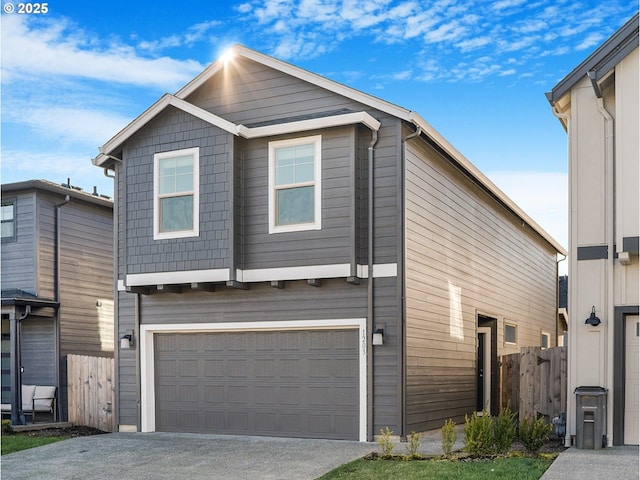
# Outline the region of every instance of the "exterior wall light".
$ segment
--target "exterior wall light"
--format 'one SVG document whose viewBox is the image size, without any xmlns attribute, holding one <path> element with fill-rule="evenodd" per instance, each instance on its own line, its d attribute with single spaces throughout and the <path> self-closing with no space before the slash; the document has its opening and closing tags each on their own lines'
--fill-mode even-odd
<svg viewBox="0 0 640 480">
<path fill-rule="evenodd" d="M 130 349 L 133 347 L 134 339 L 133 331 L 129 332 L 131 333 L 124 334 L 124 335 L 120 337 L 120 348 L 124 350 L 126 349 Z"/>
<path fill-rule="evenodd" d="M 595 310 L 595 306 L 593 306 L 591 312 L 590 317 L 585 320 L 585 324 L 588 324 L 592 326 L 598 326 L 601 322 L 601 321 L 596 315 Z"/>
<path fill-rule="evenodd" d="M 377 328 L 373 334 L 372 343 L 372 345 L 383 345 L 384 341 L 383 337 L 384 335 L 384 329 L 382 328 Z"/>
</svg>

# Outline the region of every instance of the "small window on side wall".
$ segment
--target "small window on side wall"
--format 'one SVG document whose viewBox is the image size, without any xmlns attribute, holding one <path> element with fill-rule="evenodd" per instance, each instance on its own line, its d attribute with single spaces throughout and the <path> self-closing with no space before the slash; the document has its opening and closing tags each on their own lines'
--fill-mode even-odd
<svg viewBox="0 0 640 480">
<path fill-rule="evenodd" d="M 513 324 L 505 323 L 504 330 L 504 343 L 507 344 L 516 344 L 517 342 L 517 326 Z"/>
<path fill-rule="evenodd" d="M 269 234 L 321 229 L 321 135 L 301 138 L 269 142 Z"/>
<path fill-rule="evenodd" d="M 16 226 L 15 203 L 15 199 L 14 200 L 2 202 L 1 209 L 1 238 L 2 242 L 10 242 L 16 240 Z"/>
<path fill-rule="evenodd" d="M 541 332 L 541 347 L 542 349 L 546 349 L 550 347 L 550 334 L 546 332 Z"/>
<path fill-rule="evenodd" d="M 199 236 L 199 148 L 180 150 L 154 154 L 154 239 L 163 239 Z"/>
</svg>

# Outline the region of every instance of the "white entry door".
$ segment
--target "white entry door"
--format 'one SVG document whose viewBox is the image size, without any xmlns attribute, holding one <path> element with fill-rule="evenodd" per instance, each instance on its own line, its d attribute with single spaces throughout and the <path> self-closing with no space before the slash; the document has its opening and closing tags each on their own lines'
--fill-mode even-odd
<svg viewBox="0 0 640 480">
<path fill-rule="evenodd" d="M 640 317 L 636 315 L 626 317 L 625 366 L 625 403 L 624 426 L 624 443 L 631 445 L 639 445 L 640 404 L 639 400 L 640 380 L 639 351 L 640 345 Z"/>
</svg>

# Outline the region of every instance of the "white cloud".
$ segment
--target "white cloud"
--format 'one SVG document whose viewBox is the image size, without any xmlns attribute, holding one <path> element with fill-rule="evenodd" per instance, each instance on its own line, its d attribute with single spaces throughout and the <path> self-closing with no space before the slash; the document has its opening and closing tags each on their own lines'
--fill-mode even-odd
<svg viewBox="0 0 640 480">
<path fill-rule="evenodd" d="M 584 38 L 582 42 L 577 45 L 576 48 L 579 51 L 588 49 L 600 44 L 604 37 L 602 34 L 594 32 L 595 33 L 591 33 Z"/>
<path fill-rule="evenodd" d="M 3 43 L 10 39 L 11 48 L 4 48 L 2 54 L 2 74 L 4 83 L 26 76 L 46 76 L 50 75 L 103 81 L 123 84 L 142 85 L 163 90 L 174 90 L 194 77 L 204 67 L 194 60 L 176 60 L 168 57 L 148 58 L 140 55 L 132 47 L 122 44 L 102 44 L 88 36 L 64 20 L 45 22 L 28 21 L 30 17 L 15 15 L 3 17 L 2 26 Z"/>
</svg>

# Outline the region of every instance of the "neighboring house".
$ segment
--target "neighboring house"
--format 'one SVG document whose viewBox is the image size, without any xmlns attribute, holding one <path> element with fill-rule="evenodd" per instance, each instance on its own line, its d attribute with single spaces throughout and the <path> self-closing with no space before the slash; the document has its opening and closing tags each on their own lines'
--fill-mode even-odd
<svg viewBox="0 0 640 480">
<path fill-rule="evenodd" d="M 558 277 L 558 325 L 557 329 L 558 339 L 558 346 L 566 346 L 566 338 L 568 330 L 569 321 L 568 312 L 568 275 Z"/>
<path fill-rule="evenodd" d="M 66 419 L 66 355 L 73 354 L 112 356 L 114 348 L 113 297 L 113 201 L 96 194 L 86 193 L 68 185 L 58 185 L 42 179 L 2 185 L 1 251 L 2 323 L 2 404 L 13 404 L 12 421 L 20 423 L 20 384 L 57 386 L 59 419 Z"/>
<path fill-rule="evenodd" d="M 498 357 L 527 345 L 539 346 L 544 332 L 555 345 L 557 313 L 557 253 L 564 250 L 416 113 L 238 45 L 229 55 L 213 64 L 174 95 L 167 94 L 105 144 L 93 164 L 115 173 L 117 280 L 116 312 L 118 334 L 125 347 L 117 349 L 117 422 L 120 430 L 198 432 L 369 440 L 387 425 L 398 435 L 440 428 L 447 417 L 462 422 L 465 415 L 483 407 L 498 410 Z"/>
<path fill-rule="evenodd" d="M 575 388 L 582 386 L 599 386 L 607 389 L 606 433 L 608 445 L 638 444 L 639 406 L 638 336 L 639 274 L 638 260 L 639 226 L 639 55 L 638 18 L 637 14 L 621 28 L 547 94 L 554 112 L 567 132 L 569 140 L 570 246 L 569 265 L 569 330 L 568 385 L 569 391 L 567 444 L 576 433 L 576 407 Z"/>
</svg>

